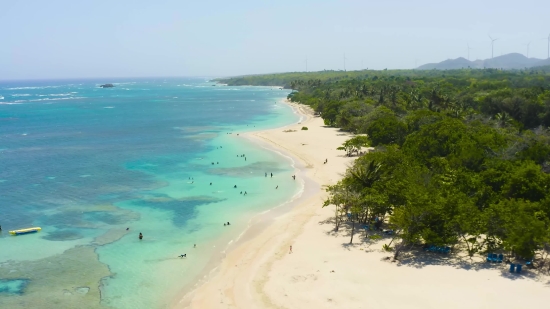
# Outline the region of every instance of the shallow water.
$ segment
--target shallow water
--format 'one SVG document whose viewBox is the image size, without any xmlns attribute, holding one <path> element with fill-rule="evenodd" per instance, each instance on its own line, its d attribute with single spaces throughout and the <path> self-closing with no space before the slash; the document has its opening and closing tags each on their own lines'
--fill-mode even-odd
<svg viewBox="0 0 550 309">
<path fill-rule="evenodd" d="M 281 126 L 299 120 L 289 107 L 279 103 L 289 92 L 277 88 L 216 86 L 204 79 L 138 79 L 118 81 L 113 89 L 101 89 L 96 86 L 104 81 L 39 81 L 0 83 L 0 148 L 0 224 L 4 230 L 0 235 L 0 280 L 0 289 L 17 292 L 0 292 L 0 302 L 14 307 L 34 304 L 47 297 L 45 308 L 70 308 L 77 302 L 119 308 L 164 308 L 184 285 L 195 279 L 213 257 L 222 256 L 225 246 L 242 232 L 252 215 L 285 202 L 302 188 L 291 179 L 294 169 L 289 159 L 253 144 L 238 134 L 247 131 Z M 11 237 L 6 231 L 31 226 L 42 226 L 40 233 Z M 139 232 L 144 234 L 143 241 L 137 238 Z M 187 254 L 187 258 L 177 258 L 181 254 Z"/>
</svg>

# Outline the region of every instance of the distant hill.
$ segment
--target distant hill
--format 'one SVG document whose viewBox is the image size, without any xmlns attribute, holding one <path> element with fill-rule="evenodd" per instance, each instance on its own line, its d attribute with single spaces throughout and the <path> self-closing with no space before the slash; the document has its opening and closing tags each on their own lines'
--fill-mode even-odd
<svg viewBox="0 0 550 309">
<path fill-rule="evenodd" d="M 534 58 L 528 58 L 521 54 L 517 53 L 511 53 L 490 59 L 470 61 L 462 57 L 455 59 L 450 59 L 437 63 L 433 63 L 425 64 L 417 68 L 419 70 L 430 70 L 434 69 L 441 70 L 459 69 L 466 68 L 474 68 L 478 69 L 487 68 L 512 69 L 520 69 L 536 67 L 550 65 L 550 59 L 545 59 L 545 60 Z"/>
</svg>

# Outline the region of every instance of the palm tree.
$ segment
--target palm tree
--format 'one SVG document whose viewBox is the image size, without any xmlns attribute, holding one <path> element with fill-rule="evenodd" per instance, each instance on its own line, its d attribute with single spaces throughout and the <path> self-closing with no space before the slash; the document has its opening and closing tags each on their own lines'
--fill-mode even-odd
<svg viewBox="0 0 550 309">
<path fill-rule="evenodd" d="M 377 181 L 381 178 L 382 174 L 382 164 L 379 162 L 374 161 L 376 160 L 370 160 L 366 165 L 362 164 L 356 164 L 349 170 L 354 179 L 358 181 L 365 187 L 370 188 Z"/>
<path fill-rule="evenodd" d="M 502 127 L 506 127 L 512 124 L 513 120 L 511 116 L 508 113 L 504 112 L 500 112 L 502 113 L 497 113 L 494 117 L 495 120 L 497 121 L 498 125 Z"/>
</svg>

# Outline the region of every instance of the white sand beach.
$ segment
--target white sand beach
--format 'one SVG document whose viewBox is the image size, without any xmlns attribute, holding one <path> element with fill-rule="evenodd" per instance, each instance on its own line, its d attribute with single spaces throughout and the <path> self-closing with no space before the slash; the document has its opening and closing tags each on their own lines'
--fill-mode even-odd
<svg viewBox="0 0 550 309">
<path fill-rule="evenodd" d="M 390 239 L 370 244 L 364 241 L 364 232 L 357 230 L 353 244 L 349 244 L 349 229 L 343 227 L 335 234 L 332 219 L 334 211 L 332 207 L 321 208 L 327 193 L 321 187 L 336 183 L 354 158 L 345 157 L 343 151 L 335 150 L 350 136 L 336 129 L 325 127 L 321 118 L 315 117 L 307 107 L 290 104 L 306 117 L 301 123 L 282 128 L 252 133 L 252 137 L 268 143 L 299 160 L 304 167 L 297 174 L 297 180 L 307 178 L 306 186 L 315 186 L 322 190 L 314 190 L 314 194 L 304 195 L 292 209 L 277 216 L 266 226 L 242 238 L 205 282 L 194 291 L 173 301 L 176 308 L 365 308 L 546 308 L 550 303 L 550 277 L 525 268 L 523 274 L 509 274 L 507 263 L 497 264 L 484 263 L 482 256 L 471 260 L 461 252 L 444 255 L 420 252 L 404 253 L 398 262 L 384 261 L 391 253 L 382 251 L 382 244 Z M 301 130 L 301 126 L 307 126 L 309 130 Z"/>
</svg>

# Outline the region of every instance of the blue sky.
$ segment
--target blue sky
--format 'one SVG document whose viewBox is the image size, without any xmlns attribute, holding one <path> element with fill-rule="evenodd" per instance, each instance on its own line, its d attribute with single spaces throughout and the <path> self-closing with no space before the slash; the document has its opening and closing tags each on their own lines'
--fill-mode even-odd
<svg viewBox="0 0 550 309">
<path fill-rule="evenodd" d="M 489 34 L 498 39 L 495 43 L 495 56 L 512 52 L 526 53 L 530 41 L 530 57 L 547 58 L 547 41 L 541 39 L 550 35 L 550 1 L 471 1 L 386 0 L 382 1 L 354 0 L 332 1 L 289 0 L 267 1 L 208 1 L 168 0 L 150 1 L 132 0 L 102 1 L 30 0 L 24 1 L 0 0 L 0 79 L 21 79 L 152 76 L 221 76 L 305 70 L 305 60 L 307 56 L 309 70 L 343 69 L 345 52 L 347 70 L 367 68 L 378 69 L 411 68 L 418 65 L 467 55 L 467 43 L 471 46 L 470 56 L 471 60 L 489 58 L 491 54 Z"/>
</svg>

